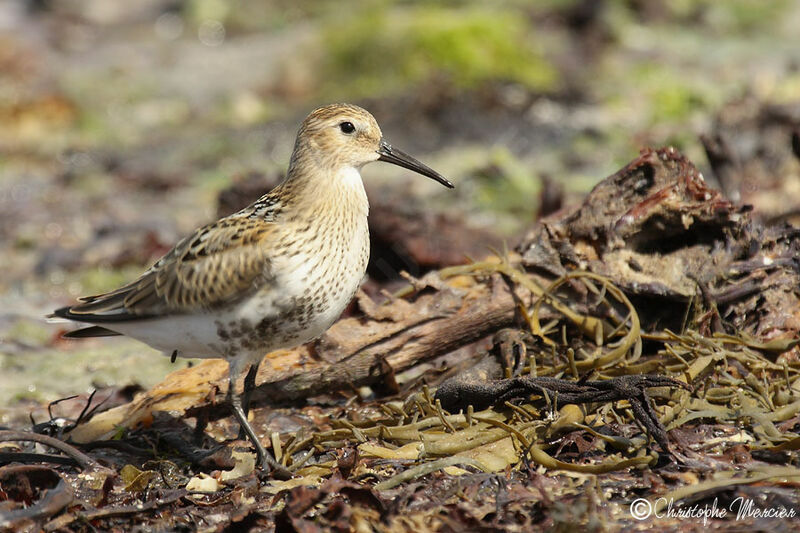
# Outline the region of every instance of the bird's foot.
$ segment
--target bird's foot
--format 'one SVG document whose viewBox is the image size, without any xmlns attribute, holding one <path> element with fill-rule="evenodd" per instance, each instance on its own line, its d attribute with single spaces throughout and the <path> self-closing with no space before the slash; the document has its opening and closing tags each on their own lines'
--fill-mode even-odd
<svg viewBox="0 0 800 533">
<path fill-rule="evenodd" d="M 256 459 L 261 468 L 261 472 L 273 479 L 284 480 L 292 479 L 293 475 L 287 468 L 273 459 L 270 454 L 266 453 L 261 457 Z"/>
</svg>

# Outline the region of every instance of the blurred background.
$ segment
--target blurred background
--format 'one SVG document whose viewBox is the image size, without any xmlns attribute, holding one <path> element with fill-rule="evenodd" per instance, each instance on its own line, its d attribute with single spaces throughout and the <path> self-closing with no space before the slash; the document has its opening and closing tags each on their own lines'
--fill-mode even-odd
<svg viewBox="0 0 800 533">
<path fill-rule="evenodd" d="M 132 3 L 101 0 L 0 0 L 0 425 L 10 425 L 44 402 L 97 387 L 148 387 L 179 366 L 127 338 L 70 342 L 58 339 L 63 327 L 47 324 L 43 315 L 79 296 L 109 290 L 133 278 L 193 228 L 246 205 L 283 178 L 299 123 L 315 106 L 340 100 L 362 105 L 376 116 L 388 141 L 437 169 L 458 185 L 454 192 L 390 165 L 371 165 L 363 171 L 372 207 L 373 257 L 367 291 L 390 287 L 401 269 L 414 274 L 511 246 L 537 218 L 578 201 L 592 185 L 630 161 L 645 146 L 675 145 L 699 166 L 708 180 L 768 217 L 790 217 L 800 206 L 800 172 L 790 139 L 800 155 L 800 2 L 793 0 L 544 0 L 449 1 L 141 0 Z"/>
</svg>

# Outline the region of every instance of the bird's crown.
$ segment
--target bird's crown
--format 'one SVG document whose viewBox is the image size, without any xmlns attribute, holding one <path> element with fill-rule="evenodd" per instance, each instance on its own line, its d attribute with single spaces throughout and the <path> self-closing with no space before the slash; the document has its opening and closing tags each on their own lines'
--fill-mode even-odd
<svg viewBox="0 0 800 533">
<path fill-rule="evenodd" d="M 382 137 L 382 133 L 376 120 L 369 112 L 357 106 L 349 104 L 333 104 L 318 108 L 309 114 L 300 127 L 295 148 L 296 155 L 302 157 L 314 157 L 318 162 L 337 167 L 348 166 L 359 168 L 367 163 L 377 160 Z"/>
</svg>

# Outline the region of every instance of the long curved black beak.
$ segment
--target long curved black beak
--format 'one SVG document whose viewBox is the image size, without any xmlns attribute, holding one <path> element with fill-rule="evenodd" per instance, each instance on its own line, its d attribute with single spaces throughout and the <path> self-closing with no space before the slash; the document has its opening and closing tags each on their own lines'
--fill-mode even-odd
<svg viewBox="0 0 800 533">
<path fill-rule="evenodd" d="M 393 147 L 382 139 L 377 153 L 379 154 L 378 160 L 394 164 L 428 177 L 435 180 L 449 188 L 455 188 L 452 183 L 437 172 L 411 156 Z"/>
</svg>

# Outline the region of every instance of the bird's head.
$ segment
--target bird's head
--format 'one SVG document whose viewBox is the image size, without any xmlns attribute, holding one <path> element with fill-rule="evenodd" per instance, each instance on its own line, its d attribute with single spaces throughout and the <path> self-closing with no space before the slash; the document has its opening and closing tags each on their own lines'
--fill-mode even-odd
<svg viewBox="0 0 800 533">
<path fill-rule="evenodd" d="M 357 106 L 349 104 L 332 104 L 314 110 L 304 121 L 298 134 L 293 159 L 297 160 L 311 158 L 320 165 L 335 171 L 347 167 L 359 169 L 365 164 L 375 161 L 385 161 L 408 169 L 433 179 L 450 188 L 454 187 L 452 183 L 435 171 L 409 155 L 393 147 L 384 140 L 380 127 L 374 117 L 367 111 Z"/>
</svg>

